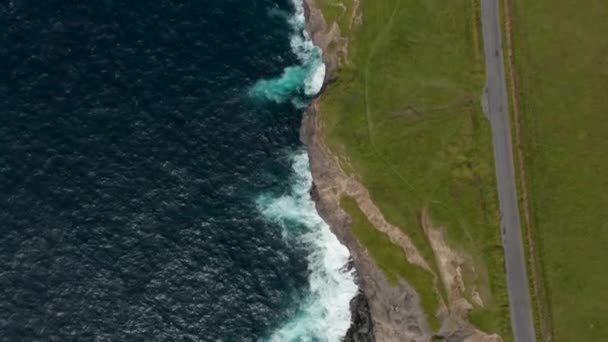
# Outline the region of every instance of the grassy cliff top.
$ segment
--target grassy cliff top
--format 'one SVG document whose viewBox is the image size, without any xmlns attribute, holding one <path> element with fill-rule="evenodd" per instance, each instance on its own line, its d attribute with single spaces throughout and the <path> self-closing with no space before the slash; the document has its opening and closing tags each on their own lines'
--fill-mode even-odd
<svg viewBox="0 0 608 342">
<path fill-rule="evenodd" d="M 486 332 L 496 332 L 509 341 L 510 327 L 495 185 L 490 127 L 481 109 L 480 97 L 484 79 L 478 19 L 479 0 L 431 1 L 394 0 L 360 1 L 357 11 L 354 0 L 316 0 L 329 23 L 336 22 L 348 43 L 348 58 L 341 66 L 337 81 L 329 85 L 318 104 L 326 142 L 332 151 L 349 167 L 345 170 L 364 184 L 388 221 L 402 229 L 413 241 L 437 275 L 439 270 L 437 258 L 420 221 L 420 212 L 428 212 L 435 227 L 444 233 L 451 248 L 468 256 L 472 262 L 463 272 L 464 297 L 474 304 L 473 293 L 478 292 L 481 305 L 475 303 L 469 317 L 473 323 Z M 423 298 L 446 295 L 445 289 L 434 289 L 431 280 L 405 279 L 414 285 Z M 400 264 L 381 262 L 389 278 L 395 276 L 411 278 L 400 269 Z M 362 239 L 372 255 L 378 255 L 378 238 L 369 243 Z M 432 305 L 427 305 L 429 315 L 434 316 Z"/>
</svg>

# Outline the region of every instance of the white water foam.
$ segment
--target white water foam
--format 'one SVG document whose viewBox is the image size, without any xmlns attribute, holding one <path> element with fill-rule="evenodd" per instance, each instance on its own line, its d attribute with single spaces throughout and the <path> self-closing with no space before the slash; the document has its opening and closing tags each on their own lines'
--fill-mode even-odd
<svg viewBox="0 0 608 342">
<path fill-rule="evenodd" d="M 358 288 L 355 283 L 354 272 L 346 269 L 349 258 L 349 253 L 346 247 L 341 244 L 317 212 L 309 191 L 312 185 L 312 178 L 309 167 L 309 161 L 306 152 L 298 152 L 292 156 L 292 168 L 294 173 L 290 192 L 281 196 L 262 195 L 257 202 L 258 208 L 266 219 L 282 227 L 284 238 L 303 244 L 310 251 L 307 257 L 309 270 L 309 292 L 306 299 L 300 303 L 295 315 L 281 325 L 268 339 L 272 342 L 307 341 L 333 342 L 342 340 L 351 323 L 350 300 L 357 294 Z"/>
<path fill-rule="evenodd" d="M 326 70 L 325 64 L 323 63 L 322 52 L 320 48 L 314 45 L 310 36 L 306 30 L 306 26 L 303 0 L 292 0 L 295 11 L 288 21 L 292 29 L 290 37 L 290 45 L 292 50 L 299 60 L 300 65 L 290 66 L 284 69 L 282 75 L 279 77 L 267 80 L 260 80 L 251 88 L 250 93 L 253 97 L 280 103 L 290 100 L 297 106 L 302 101 L 293 101 L 293 95 L 299 92 L 308 97 L 316 96 L 323 86 Z"/>
<path fill-rule="evenodd" d="M 295 14 L 290 18 L 289 22 L 299 34 L 292 34 L 290 41 L 291 48 L 298 57 L 302 64 L 307 66 L 308 74 L 304 82 L 304 90 L 306 95 L 311 96 L 317 95 L 322 87 L 326 70 L 322 57 L 322 52 L 320 48 L 315 46 L 310 36 L 306 30 L 306 26 L 304 6 L 303 0 L 292 0 L 295 10 Z"/>
</svg>

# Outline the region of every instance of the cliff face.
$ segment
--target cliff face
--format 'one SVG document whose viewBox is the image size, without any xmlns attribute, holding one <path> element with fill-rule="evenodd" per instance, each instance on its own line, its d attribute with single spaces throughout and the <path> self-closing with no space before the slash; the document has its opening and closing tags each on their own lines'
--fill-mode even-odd
<svg viewBox="0 0 608 342">
<path fill-rule="evenodd" d="M 418 296 L 410 286 L 403 282 L 397 287 L 391 286 L 385 276 L 353 235 L 349 216 L 339 207 L 340 195 L 356 191 L 352 181 L 345 176 L 323 142 L 320 123 L 317 119 L 318 111 L 318 99 L 310 107 L 302 120 L 301 138 L 308 148 L 314 184 L 313 194 L 320 214 L 330 226 L 339 239 L 350 251 L 353 263 L 358 275 L 358 283 L 361 293 L 351 301 L 352 324 L 344 341 L 429 341 L 432 336 L 420 305 Z M 340 40 L 339 31 L 333 29 L 327 30 L 322 14 L 311 0 L 305 0 L 308 29 L 314 42 L 324 50 L 324 58 L 327 68 L 326 85 L 336 78 L 338 67 L 338 55 L 328 53 L 327 48 L 332 41 Z"/>
<path fill-rule="evenodd" d="M 403 282 L 398 286 L 391 286 L 385 276 L 353 235 L 350 219 L 339 205 L 339 199 L 348 183 L 330 155 L 327 151 L 320 136 L 316 110 L 317 104 L 313 103 L 303 119 L 301 134 L 302 140 L 308 147 L 312 172 L 315 186 L 313 192 L 319 213 L 330 226 L 339 239 L 350 251 L 353 263 L 358 275 L 358 284 L 362 293 L 351 301 L 353 321 L 345 341 L 427 341 L 431 340 L 431 333 L 420 306 L 418 295 L 410 286 Z"/>
</svg>

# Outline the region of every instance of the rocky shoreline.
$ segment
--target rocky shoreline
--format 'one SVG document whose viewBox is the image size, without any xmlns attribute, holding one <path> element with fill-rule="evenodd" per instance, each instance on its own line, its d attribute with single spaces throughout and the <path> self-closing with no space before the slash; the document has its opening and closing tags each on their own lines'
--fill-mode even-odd
<svg viewBox="0 0 608 342">
<path fill-rule="evenodd" d="M 375 263 L 352 233 L 350 217 L 339 207 L 339 199 L 341 179 L 340 171 L 325 148 L 318 134 L 317 107 L 315 102 L 304 116 L 301 131 L 302 141 L 307 145 L 314 182 L 313 195 L 319 214 L 329 225 L 338 238 L 350 251 L 353 265 L 357 272 L 357 281 L 361 292 L 351 302 L 352 323 L 344 341 L 431 341 L 432 334 L 420 305 L 418 294 L 407 284 L 403 282 L 398 286 L 391 286 L 383 272 Z"/>
<path fill-rule="evenodd" d="M 300 131 L 301 139 L 307 147 L 314 181 L 313 195 L 319 214 L 329 225 L 338 238 L 351 252 L 352 266 L 357 270 L 360 293 L 351 300 L 352 323 L 343 341 L 431 341 L 432 334 L 420 305 L 418 295 L 409 285 L 403 282 L 397 287 L 391 285 L 382 272 L 353 235 L 349 216 L 339 207 L 339 196 L 343 192 L 339 185 L 343 177 L 341 170 L 327 149 L 322 139 L 320 123 L 317 119 L 318 111 L 318 99 L 316 99 L 305 113 Z M 339 33 L 334 30 L 327 30 L 322 14 L 312 0 L 305 0 L 307 28 L 315 44 L 322 48 L 327 71 L 322 93 L 326 86 L 335 79 L 338 67 L 338 56 L 327 53 L 327 47 L 334 39 L 340 39 Z"/>
</svg>

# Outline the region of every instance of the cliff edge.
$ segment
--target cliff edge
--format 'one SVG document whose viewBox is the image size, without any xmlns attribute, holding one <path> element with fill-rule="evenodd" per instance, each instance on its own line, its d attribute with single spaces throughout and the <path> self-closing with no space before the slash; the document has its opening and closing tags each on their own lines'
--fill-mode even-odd
<svg viewBox="0 0 608 342">
<path fill-rule="evenodd" d="M 369 252 L 354 235 L 352 228 L 353 221 L 340 206 L 341 199 L 346 196 L 354 199 L 362 211 L 377 230 L 385 234 L 396 245 L 404 250 L 408 262 L 434 273 L 433 266 L 428 265 L 407 235 L 403 231 L 387 222 L 372 200 L 368 191 L 359 181 L 343 171 L 340 160 L 330 151 L 323 138 L 323 121 L 319 119 L 320 98 L 316 98 L 304 115 L 300 133 L 302 141 L 307 145 L 314 184 L 312 191 L 318 212 L 329 225 L 338 238 L 350 251 L 353 265 L 357 271 L 360 294 L 351 300 L 352 323 L 344 341 L 409 341 L 418 342 L 435 340 L 456 341 L 502 341 L 499 335 L 488 335 L 472 326 L 466 318 L 471 305 L 455 290 L 448 289 L 447 302 L 441 302 L 439 312 L 424 313 L 420 296 L 411 285 L 401 278 L 397 284 L 389 282 L 386 275 L 373 259 Z M 314 0 L 305 0 L 305 12 L 308 31 L 314 43 L 322 49 L 327 71 L 321 95 L 338 76 L 338 70 L 348 54 L 348 42 L 340 33 L 340 27 L 333 22 L 329 28 L 320 9 L 316 6 Z M 458 287 L 459 270 L 454 265 L 466 263 L 463 257 L 447 248 L 440 232 L 431 226 L 429 219 L 423 211 L 421 218 L 427 235 L 434 239 L 438 254 L 436 256 L 440 269 L 435 278 L 435 287 L 440 288 L 441 284 L 454 283 L 454 288 Z M 354 1 L 355 5 L 350 23 L 360 24 L 360 19 L 357 15 L 358 1 Z M 440 328 L 436 333 L 429 323 L 429 317 L 440 320 Z"/>
</svg>

